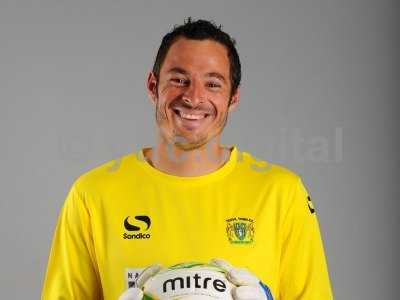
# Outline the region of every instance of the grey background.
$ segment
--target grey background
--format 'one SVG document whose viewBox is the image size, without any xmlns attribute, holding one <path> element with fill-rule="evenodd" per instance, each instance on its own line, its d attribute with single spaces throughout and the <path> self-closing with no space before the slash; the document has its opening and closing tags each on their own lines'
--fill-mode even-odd
<svg viewBox="0 0 400 300">
<path fill-rule="evenodd" d="M 237 39 L 243 66 L 242 98 L 238 110 L 231 116 L 223 137 L 224 144 L 234 144 L 260 158 L 285 165 L 301 175 L 311 194 L 319 216 L 334 292 L 337 299 L 396 299 L 399 214 L 397 193 L 399 161 L 398 107 L 399 67 L 398 6 L 395 1 L 346 0 L 324 1 L 148 1 L 4 1 L 0 1 L 0 135 L 1 191 L 0 214 L 1 252 L 0 292 L 2 299 L 34 299 L 39 297 L 55 222 L 70 185 L 79 174 L 103 162 L 148 145 L 154 145 L 155 131 L 153 108 L 146 97 L 145 80 L 162 37 L 174 24 L 181 23 L 186 16 L 201 17 L 215 20 Z"/>
</svg>

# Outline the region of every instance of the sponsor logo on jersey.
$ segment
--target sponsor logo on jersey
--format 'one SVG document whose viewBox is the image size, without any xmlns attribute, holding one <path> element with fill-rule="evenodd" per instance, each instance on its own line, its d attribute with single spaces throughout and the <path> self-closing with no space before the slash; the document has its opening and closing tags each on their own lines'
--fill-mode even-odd
<svg viewBox="0 0 400 300">
<path fill-rule="evenodd" d="M 124 222 L 123 222 L 125 230 L 129 231 L 129 233 L 125 232 L 124 234 L 123 232 L 123 239 L 130 239 L 128 240 L 136 239 L 148 239 L 151 237 L 150 233 L 142 232 L 143 231 L 148 231 L 151 225 L 151 220 L 149 216 L 143 215 L 139 215 L 134 217 L 135 221 L 136 220 L 133 224 L 130 220 L 130 216 L 125 217 Z"/>
<path fill-rule="evenodd" d="M 250 218 L 244 217 L 234 217 L 226 220 L 227 223 L 226 230 L 228 241 L 233 244 L 248 244 L 253 242 L 255 233 L 254 220 Z"/>
<path fill-rule="evenodd" d="M 145 268 L 139 268 L 135 267 L 137 268 L 127 268 L 125 271 L 126 287 L 129 288 L 136 287 L 136 281 L 140 274 L 144 269 Z"/>
<path fill-rule="evenodd" d="M 314 206 L 310 197 L 311 196 L 307 196 L 308 207 L 310 211 L 311 214 L 315 213 L 315 211 Z"/>
</svg>

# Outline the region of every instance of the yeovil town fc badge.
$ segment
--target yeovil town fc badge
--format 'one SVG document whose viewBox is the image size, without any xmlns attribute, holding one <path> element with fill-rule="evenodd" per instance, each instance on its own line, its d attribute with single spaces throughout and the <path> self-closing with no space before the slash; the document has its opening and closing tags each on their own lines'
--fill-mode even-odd
<svg viewBox="0 0 400 300">
<path fill-rule="evenodd" d="M 255 231 L 254 226 L 254 222 L 252 219 L 243 217 L 234 217 L 226 220 L 227 224 L 226 231 L 229 242 L 235 244 L 248 244 L 253 242 L 254 238 Z"/>
</svg>

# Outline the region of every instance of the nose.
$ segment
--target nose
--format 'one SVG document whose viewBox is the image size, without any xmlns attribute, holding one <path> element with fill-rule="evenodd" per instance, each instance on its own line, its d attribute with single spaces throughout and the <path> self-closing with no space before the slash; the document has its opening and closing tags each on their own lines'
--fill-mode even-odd
<svg viewBox="0 0 400 300">
<path fill-rule="evenodd" d="M 199 105 L 204 102 L 204 92 L 200 83 L 193 80 L 189 85 L 182 96 L 183 101 L 187 104 L 193 107 L 197 107 Z"/>
</svg>

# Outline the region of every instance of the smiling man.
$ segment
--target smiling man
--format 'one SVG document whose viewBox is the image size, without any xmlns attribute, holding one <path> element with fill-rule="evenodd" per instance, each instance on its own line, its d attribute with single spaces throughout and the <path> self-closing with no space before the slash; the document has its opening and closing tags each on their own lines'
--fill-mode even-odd
<svg viewBox="0 0 400 300">
<path fill-rule="evenodd" d="M 228 150 L 220 145 L 220 135 L 227 121 L 228 113 L 234 109 L 239 101 L 240 63 L 238 55 L 228 36 L 215 34 L 215 39 L 191 39 L 190 36 L 180 35 L 179 30 L 184 32 L 182 27 L 164 38 L 165 43 L 160 48 L 153 71 L 149 73 L 147 85 L 149 95 L 156 108 L 156 118 L 159 129 L 160 138 L 156 147 L 145 152 L 146 158 L 153 162 L 153 166 L 160 170 L 177 175 L 186 176 L 202 175 L 218 169 L 229 155 Z M 207 26 L 207 23 L 196 22 L 197 27 L 193 25 L 193 35 L 197 34 L 201 35 L 202 26 Z M 173 157 L 185 157 L 178 162 L 168 158 L 168 150 L 169 146 Z M 160 154 L 157 160 L 150 160 L 154 153 Z M 227 49 L 231 49 L 230 54 Z"/>
<path fill-rule="evenodd" d="M 158 128 L 158 138 L 155 147 L 147 147 L 97 167 L 80 176 L 73 184 L 60 214 L 51 249 L 42 295 L 42 299 L 129 299 L 140 300 L 144 297 L 142 288 L 147 279 L 160 270 L 160 265 L 167 266 L 190 261 L 209 262 L 225 270 L 228 279 L 235 287 L 231 295 L 235 300 L 256 299 L 333 299 L 316 212 L 300 177 L 288 169 L 265 161 L 259 161 L 249 153 L 240 151 L 235 145 L 225 146 L 220 143 L 221 134 L 229 115 L 239 103 L 240 93 L 241 67 L 234 40 L 213 23 L 205 20 L 193 21 L 189 18 L 184 24 L 176 27 L 163 38 L 152 69 L 147 78 L 147 90 L 155 111 Z"/>
</svg>

